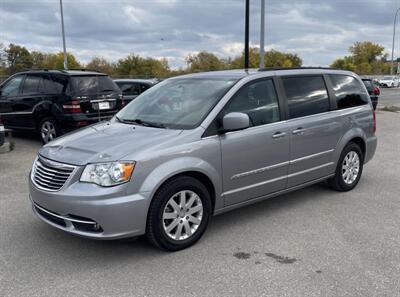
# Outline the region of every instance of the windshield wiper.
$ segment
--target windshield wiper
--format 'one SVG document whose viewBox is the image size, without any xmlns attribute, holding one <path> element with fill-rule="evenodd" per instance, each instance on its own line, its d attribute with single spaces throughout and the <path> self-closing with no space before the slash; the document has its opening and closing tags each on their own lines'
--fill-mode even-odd
<svg viewBox="0 0 400 297">
<path fill-rule="evenodd" d="M 117 118 L 120 122 L 128 124 L 136 124 L 148 127 L 162 128 L 166 128 L 166 126 L 164 124 L 151 122 L 140 120 L 142 119 L 123 119 Z"/>
</svg>

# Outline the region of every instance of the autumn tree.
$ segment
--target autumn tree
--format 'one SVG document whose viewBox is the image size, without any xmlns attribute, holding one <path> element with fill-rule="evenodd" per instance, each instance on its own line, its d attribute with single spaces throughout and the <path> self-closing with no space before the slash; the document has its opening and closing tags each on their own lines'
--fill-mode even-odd
<svg viewBox="0 0 400 297">
<path fill-rule="evenodd" d="M 280 67 L 287 68 L 296 67 L 300 67 L 302 64 L 302 60 L 297 54 L 287 53 L 275 50 L 272 50 L 265 52 L 264 59 L 266 68 L 273 67 L 275 68 Z M 249 68 L 259 68 L 259 48 L 249 48 Z M 233 59 L 230 65 L 230 68 L 244 68 L 244 51 L 242 55 Z"/>
<path fill-rule="evenodd" d="M 87 69 L 94 70 L 104 73 L 105 73 L 109 75 L 113 75 L 114 74 L 116 70 L 115 69 L 116 67 L 114 63 L 112 63 L 101 57 L 94 57 L 86 66 Z"/>
<path fill-rule="evenodd" d="M 185 60 L 188 67 L 187 71 L 190 72 L 196 72 L 209 71 L 220 70 L 224 68 L 225 68 L 224 65 L 223 61 L 218 58 L 215 54 L 204 51 L 202 51 L 196 54 L 191 54 L 187 56 Z"/>
<path fill-rule="evenodd" d="M 165 59 L 143 58 L 138 55 L 131 54 L 124 58 L 119 60 L 116 65 L 116 71 L 117 75 L 132 76 L 155 77 L 163 77 L 168 76 L 170 69 L 167 60 Z"/>
<path fill-rule="evenodd" d="M 353 71 L 359 74 L 381 74 L 388 73 L 390 69 L 386 61 L 387 59 L 387 54 L 384 53 L 384 47 L 378 44 L 366 41 L 368 42 L 355 42 L 349 49 L 350 55 L 343 58 L 339 58 L 332 63 L 331 67 L 343 69 Z"/>
<path fill-rule="evenodd" d="M 12 44 L 11 44 L 4 50 L 6 58 L 7 59 L 5 59 L 7 67 L 7 72 L 10 74 L 16 73 L 15 72 L 31 68 L 32 66 L 32 59 L 30 54 L 28 50 L 24 47 L 18 45 Z"/>
</svg>

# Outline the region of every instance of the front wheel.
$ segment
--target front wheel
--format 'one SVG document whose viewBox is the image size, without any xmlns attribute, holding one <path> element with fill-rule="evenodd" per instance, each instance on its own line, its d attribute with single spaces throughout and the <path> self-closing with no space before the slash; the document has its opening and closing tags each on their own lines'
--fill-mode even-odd
<svg viewBox="0 0 400 297">
<path fill-rule="evenodd" d="M 155 246 L 159 248 L 171 251 L 181 250 L 190 246 L 200 239 L 206 229 L 212 212 L 211 199 L 208 190 L 201 182 L 194 178 L 186 176 L 180 176 L 169 181 L 160 188 L 154 197 L 149 209 L 147 221 L 146 234 L 149 241 Z"/>
<path fill-rule="evenodd" d="M 48 143 L 60 135 L 58 127 L 58 125 L 55 119 L 51 117 L 47 117 L 47 118 L 42 119 L 39 125 L 39 131 L 41 139 L 44 144 Z"/>
<path fill-rule="evenodd" d="M 362 151 L 358 145 L 350 141 L 345 147 L 342 152 L 337 165 L 335 176 L 328 180 L 328 184 L 335 190 L 340 191 L 348 191 L 353 189 L 358 183 L 362 173 L 364 157 Z"/>
</svg>

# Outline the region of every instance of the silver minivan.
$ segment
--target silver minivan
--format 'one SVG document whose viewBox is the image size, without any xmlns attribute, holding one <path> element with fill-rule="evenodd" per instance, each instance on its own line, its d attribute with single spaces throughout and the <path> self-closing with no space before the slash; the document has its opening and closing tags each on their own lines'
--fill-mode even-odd
<svg viewBox="0 0 400 297">
<path fill-rule="evenodd" d="M 375 116 L 368 93 L 359 77 L 352 72 L 319 68 L 296 69 L 237 70 L 202 73 L 180 76 L 163 81 L 139 96 L 109 121 L 96 124 L 55 140 L 41 148 L 30 173 L 30 200 L 38 217 L 52 226 L 77 235 L 98 239 L 114 239 L 139 236 L 145 234 L 151 243 L 160 248 L 173 251 L 182 249 L 194 244 L 202 236 L 212 216 L 316 183 L 326 180 L 334 190 L 349 191 L 356 186 L 362 174 L 363 166 L 373 157 L 377 145 Z"/>
</svg>

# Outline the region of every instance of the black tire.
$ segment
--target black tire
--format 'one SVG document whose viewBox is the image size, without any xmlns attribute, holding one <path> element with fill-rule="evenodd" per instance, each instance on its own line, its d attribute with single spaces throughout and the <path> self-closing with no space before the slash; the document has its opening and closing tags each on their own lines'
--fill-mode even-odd
<svg viewBox="0 0 400 297">
<path fill-rule="evenodd" d="M 60 136 L 61 133 L 60 132 L 59 126 L 56 120 L 52 117 L 46 117 L 42 119 L 41 120 L 38 126 L 38 132 L 41 140 L 43 144 L 46 144 L 52 140 Z M 54 133 L 50 133 L 53 135 L 46 137 L 45 136 L 43 130 L 46 127 L 44 126 L 53 127 L 54 129 Z"/>
<path fill-rule="evenodd" d="M 360 147 L 356 143 L 350 142 L 345 147 L 342 152 L 338 162 L 334 177 L 328 179 L 328 185 L 333 189 L 337 191 L 349 191 L 353 189 L 358 183 L 362 174 L 363 169 L 364 157 L 363 153 Z M 350 152 L 354 152 L 358 155 L 359 161 L 359 167 L 358 174 L 355 180 L 350 183 L 345 182 L 343 175 L 342 166 L 345 158 Z"/>
<path fill-rule="evenodd" d="M 168 181 L 163 185 L 160 188 L 154 196 L 148 211 L 146 230 L 146 235 L 149 242 L 156 247 L 170 251 L 176 251 L 184 249 L 191 246 L 199 240 L 205 231 L 212 213 L 212 205 L 210 195 L 206 187 L 197 179 L 187 176 L 179 176 Z M 203 207 L 203 211 L 201 221 L 196 231 L 189 237 L 185 239 L 177 240 L 171 238 L 164 229 L 163 214 L 165 208 L 170 198 L 181 191 L 193 191 L 200 199 Z"/>
</svg>

